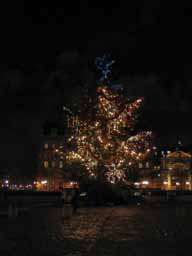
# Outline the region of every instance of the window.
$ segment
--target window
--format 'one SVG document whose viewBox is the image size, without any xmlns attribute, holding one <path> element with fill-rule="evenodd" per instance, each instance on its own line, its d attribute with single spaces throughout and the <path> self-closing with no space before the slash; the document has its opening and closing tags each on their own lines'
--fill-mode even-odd
<svg viewBox="0 0 192 256">
<path fill-rule="evenodd" d="M 55 144 L 52 144 L 52 148 L 54 149 L 55 148 Z"/>
<path fill-rule="evenodd" d="M 63 168 L 63 161 L 59 161 L 59 168 Z"/>
<path fill-rule="evenodd" d="M 49 145 L 48 147 L 48 143 L 45 143 L 44 146 L 45 149 L 48 149 Z"/>
<path fill-rule="evenodd" d="M 143 164 L 141 163 L 139 163 L 139 168 L 142 168 L 143 166 Z"/>
<path fill-rule="evenodd" d="M 52 161 L 52 168 L 56 167 L 55 166 L 55 161 Z"/>
<path fill-rule="evenodd" d="M 146 168 L 149 168 L 149 162 L 146 162 Z"/>
<path fill-rule="evenodd" d="M 49 162 L 48 161 L 44 161 L 44 168 L 48 168 L 49 166 Z"/>
</svg>

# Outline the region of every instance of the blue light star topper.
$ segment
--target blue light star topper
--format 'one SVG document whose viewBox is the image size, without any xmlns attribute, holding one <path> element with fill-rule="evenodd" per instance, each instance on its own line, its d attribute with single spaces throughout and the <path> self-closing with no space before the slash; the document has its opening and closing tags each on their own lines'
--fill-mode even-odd
<svg viewBox="0 0 192 256">
<path fill-rule="evenodd" d="M 95 62 L 97 69 L 101 70 L 102 74 L 101 79 L 100 77 L 99 82 L 102 82 L 107 81 L 107 83 L 111 83 L 110 82 L 109 74 L 111 73 L 110 67 L 115 61 L 111 59 L 109 55 L 104 54 L 103 57 L 97 57 L 95 61 Z"/>
</svg>

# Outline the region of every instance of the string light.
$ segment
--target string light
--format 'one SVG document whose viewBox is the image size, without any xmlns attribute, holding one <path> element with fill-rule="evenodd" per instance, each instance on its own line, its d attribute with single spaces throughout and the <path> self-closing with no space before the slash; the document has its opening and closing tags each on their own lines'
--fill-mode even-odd
<svg viewBox="0 0 192 256">
<path fill-rule="evenodd" d="M 156 148 L 150 146 L 152 135 L 151 131 L 141 132 L 130 137 L 130 135 L 137 119 L 137 112 L 141 106 L 143 99 L 141 98 L 134 101 L 126 103 L 122 102 L 121 95 L 117 93 L 117 91 L 110 88 L 104 83 L 97 88 L 98 97 L 98 103 L 96 107 L 97 110 L 95 119 L 84 121 L 79 118 L 81 117 L 76 118 L 76 122 L 73 131 L 73 135 L 68 140 L 69 143 L 74 143 L 76 147 L 76 150 L 69 152 L 66 158 L 68 162 L 78 161 L 87 169 L 88 175 L 95 178 L 101 175 L 106 178 L 109 182 L 114 183 L 126 180 L 126 172 L 127 168 L 133 168 L 140 161 L 144 160 Z M 105 79 L 109 73 L 107 69 L 113 63 L 111 62 L 106 65 L 106 73 L 103 73 Z M 104 59 L 97 59 L 98 63 L 98 68 L 102 65 L 104 65 Z"/>
</svg>

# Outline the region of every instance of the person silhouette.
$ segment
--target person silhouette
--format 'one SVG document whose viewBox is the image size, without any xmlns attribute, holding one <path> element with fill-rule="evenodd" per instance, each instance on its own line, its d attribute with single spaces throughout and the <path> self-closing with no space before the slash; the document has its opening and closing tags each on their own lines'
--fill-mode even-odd
<svg viewBox="0 0 192 256">
<path fill-rule="evenodd" d="M 74 194 L 72 198 L 73 213 L 76 213 L 78 208 L 79 208 L 79 190 L 77 189 L 74 190 Z"/>
</svg>

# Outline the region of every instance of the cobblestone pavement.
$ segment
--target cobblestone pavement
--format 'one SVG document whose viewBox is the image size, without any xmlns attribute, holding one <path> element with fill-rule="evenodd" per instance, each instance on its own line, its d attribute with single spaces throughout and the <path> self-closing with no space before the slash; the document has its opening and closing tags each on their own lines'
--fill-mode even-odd
<svg viewBox="0 0 192 256">
<path fill-rule="evenodd" d="M 0 218 L 0 255 L 5 256 L 9 255 L 28 256 L 32 255 L 49 256 L 85 256 L 89 255 L 94 256 L 99 255 L 103 256 L 128 255 L 132 256 L 145 255 L 169 256 L 176 255 L 186 255 L 191 249 L 192 225 L 192 217 L 191 210 L 183 213 L 180 208 L 176 210 L 174 205 L 170 207 L 166 206 L 155 207 L 141 206 L 113 207 L 91 208 L 81 208 L 78 213 L 71 218 L 66 220 L 61 217 L 61 208 L 50 208 L 36 209 L 30 212 L 26 215 L 11 219 Z"/>
</svg>

